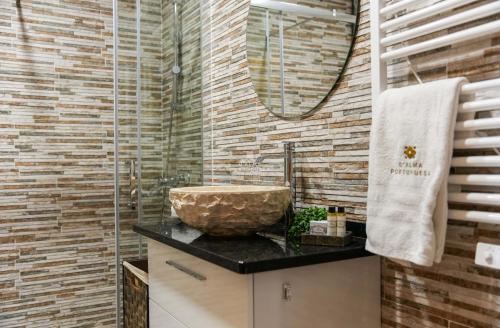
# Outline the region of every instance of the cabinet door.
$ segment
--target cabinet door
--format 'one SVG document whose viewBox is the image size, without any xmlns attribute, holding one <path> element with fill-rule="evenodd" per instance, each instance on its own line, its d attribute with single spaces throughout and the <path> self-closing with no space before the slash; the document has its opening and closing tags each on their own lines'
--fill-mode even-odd
<svg viewBox="0 0 500 328">
<path fill-rule="evenodd" d="M 302 328 L 306 327 L 323 328 L 375 328 L 380 327 L 380 261 L 377 256 L 363 258 L 260 273 L 254 274 L 254 294 L 255 328 Z M 287 291 L 284 294 L 284 284 Z"/>
<path fill-rule="evenodd" d="M 150 328 L 188 328 L 185 326 L 173 317 L 166 311 L 159 306 L 155 301 L 149 300 L 149 308 Z"/>
<path fill-rule="evenodd" d="M 243 328 L 252 327 L 252 301 L 251 276 L 237 274 L 208 262 L 152 240 L 148 240 L 149 284 L 149 291 L 150 299 L 156 302 L 184 325 L 190 328 Z"/>
</svg>

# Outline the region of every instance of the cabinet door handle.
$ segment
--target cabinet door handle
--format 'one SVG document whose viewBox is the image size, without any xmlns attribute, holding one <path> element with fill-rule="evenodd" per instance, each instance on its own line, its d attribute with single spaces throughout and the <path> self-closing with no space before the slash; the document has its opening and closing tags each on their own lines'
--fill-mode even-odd
<svg viewBox="0 0 500 328">
<path fill-rule="evenodd" d="M 167 259 L 166 264 L 173 267 L 178 270 L 183 272 L 200 281 L 204 281 L 208 279 L 204 276 L 180 264 L 174 261 L 168 260 Z"/>
</svg>

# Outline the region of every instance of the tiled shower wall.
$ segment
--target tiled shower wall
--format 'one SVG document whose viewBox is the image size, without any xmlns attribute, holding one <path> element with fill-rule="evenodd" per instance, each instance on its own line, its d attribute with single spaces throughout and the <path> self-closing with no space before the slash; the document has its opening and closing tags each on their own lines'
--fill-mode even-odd
<svg viewBox="0 0 500 328">
<path fill-rule="evenodd" d="M 22 0 L 20 9 L 16 7 L 16 0 L 1 0 L 0 5 L 0 313 L 0 327 L 76 327 L 115 326 L 114 283 L 115 275 L 114 260 L 113 155 L 112 0 L 46 0 L 42 1 Z"/>
<path fill-rule="evenodd" d="M 365 221 L 369 133 L 371 120 L 369 0 L 361 0 L 361 24 L 353 56 L 339 88 L 316 115 L 300 122 L 289 122 L 276 119 L 262 105 L 255 93 L 249 75 L 245 46 L 246 20 L 249 7 L 249 0 L 211 0 L 212 21 L 210 29 L 210 56 L 205 57 L 204 67 L 208 82 L 204 84 L 204 160 L 205 180 L 206 184 L 249 183 L 279 184 L 282 180 L 282 159 L 270 160 L 258 170 L 250 165 L 260 153 L 281 153 L 281 142 L 285 140 L 295 141 L 297 148 L 299 206 L 340 204 L 347 207 L 348 219 Z M 450 221 L 445 255 L 442 263 L 430 269 L 414 266 L 404 266 L 383 259 L 383 327 L 406 328 L 420 327 L 453 328 L 485 328 L 500 327 L 499 287 L 500 283 L 500 272 L 474 265 L 474 251 L 478 240 L 500 244 L 500 230 L 498 226 Z M 494 35 L 455 47 L 447 47 L 411 59 L 424 81 L 447 77 L 466 76 L 472 81 L 500 77 L 500 35 Z M 391 67 L 391 82 L 400 85 L 415 83 L 404 62 Z M 500 18 L 496 16 L 483 21 Z"/>
<path fill-rule="evenodd" d="M 23 0 L 19 9 L 15 0 L 0 1 L 0 198 L 0 327 L 90 327 L 115 325 L 113 169 L 113 122 L 112 1 L 79 1 L 51 0 L 40 2 Z M 171 38 L 171 1 L 143 0 L 141 4 L 141 132 L 143 189 L 148 195 L 144 196 L 144 219 L 158 221 L 163 197 L 157 190 L 157 178 L 165 174 L 164 149 L 169 140 L 166 130 L 170 115 L 170 92 L 168 82 L 172 57 L 168 45 Z M 129 160 L 137 160 L 137 82 L 136 13 L 135 0 L 119 0 L 119 83 L 120 193 L 120 253 L 124 260 L 138 258 L 139 238 L 131 229 L 137 221 L 137 210 L 128 208 Z M 173 163 L 189 173 L 193 184 L 201 182 L 201 67 L 199 4 L 198 0 L 188 0 L 183 7 L 183 78 L 181 101 L 188 107 L 174 115 Z"/>
<path fill-rule="evenodd" d="M 201 41 L 201 26 L 200 18 L 202 11 L 200 0 L 184 0 L 179 3 L 179 18 L 178 29 L 180 36 L 180 58 L 179 63 L 181 70 L 178 80 L 178 103 L 171 120 L 173 88 L 173 77 L 172 68 L 174 64 L 173 40 L 174 26 L 173 11 L 174 1 L 168 0 L 163 0 L 162 53 L 162 107 L 164 112 L 163 123 L 163 154 L 164 166 L 169 168 L 163 174 L 170 176 L 176 176 L 182 179 L 180 185 L 200 185 L 202 181 L 202 103 L 201 94 L 202 79 L 201 60 L 202 56 Z M 173 133 L 168 133 L 171 127 Z"/>
</svg>

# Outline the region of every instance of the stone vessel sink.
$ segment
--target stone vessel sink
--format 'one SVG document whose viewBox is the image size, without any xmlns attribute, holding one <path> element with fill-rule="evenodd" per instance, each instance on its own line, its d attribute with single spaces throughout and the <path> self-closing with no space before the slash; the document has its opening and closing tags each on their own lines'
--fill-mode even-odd
<svg viewBox="0 0 500 328">
<path fill-rule="evenodd" d="M 290 189 L 286 187 L 237 185 L 227 185 L 223 186 L 211 186 L 176 188 L 170 190 L 169 198 L 179 218 L 188 225 L 214 236 L 242 236 L 249 235 L 275 223 L 284 215 L 291 200 Z"/>
</svg>

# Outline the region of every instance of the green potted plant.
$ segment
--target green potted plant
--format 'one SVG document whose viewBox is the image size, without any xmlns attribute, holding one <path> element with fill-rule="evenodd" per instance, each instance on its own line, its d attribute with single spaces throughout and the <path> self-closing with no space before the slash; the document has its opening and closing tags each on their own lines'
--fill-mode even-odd
<svg viewBox="0 0 500 328">
<path fill-rule="evenodd" d="M 309 231 L 311 221 L 318 221 L 327 220 L 327 209 L 320 207 L 311 207 L 300 210 L 296 212 L 291 225 L 288 230 L 288 237 L 292 239 L 300 238 L 300 235 Z"/>
</svg>

